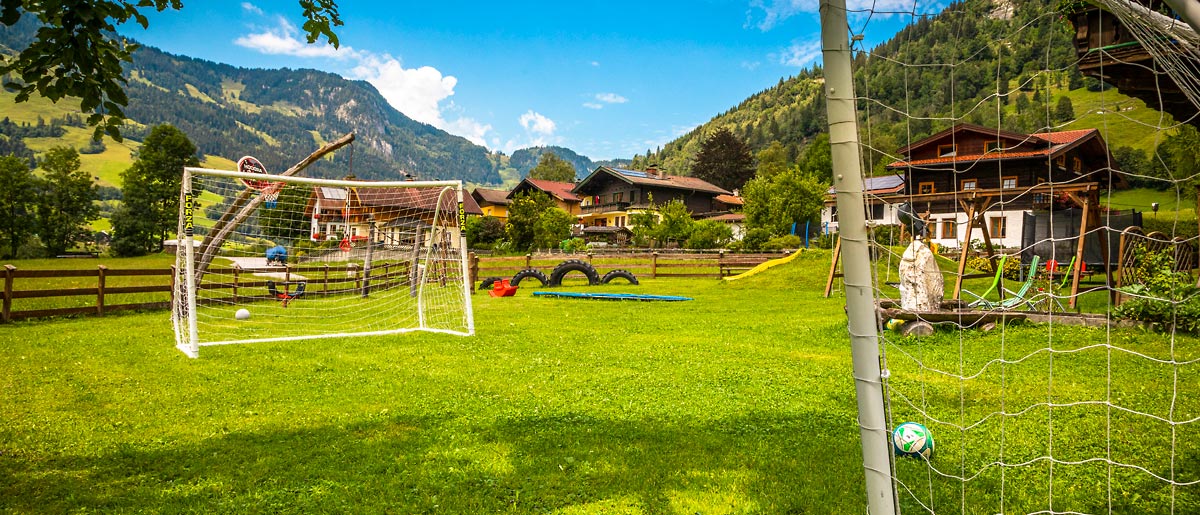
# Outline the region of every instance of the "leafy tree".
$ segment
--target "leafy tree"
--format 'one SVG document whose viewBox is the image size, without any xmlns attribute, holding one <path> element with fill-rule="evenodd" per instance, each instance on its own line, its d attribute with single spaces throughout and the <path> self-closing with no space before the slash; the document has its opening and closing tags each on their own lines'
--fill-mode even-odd
<svg viewBox="0 0 1200 515">
<path fill-rule="evenodd" d="M 1 156 L 0 161 L 0 258 L 15 258 L 18 250 L 34 233 L 36 229 L 35 213 L 37 198 L 36 179 L 23 159 L 13 156 Z"/>
<path fill-rule="evenodd" d="M 518 250 L 530 250 L 537 242 L 539 221 L 544 213 L 556 207 L 552 198 L 544 192 L 534 191 L 527 194 L 518 194 L 510 204 L 508 210 L 508 219 L 505 229 L 508 241 L 512 243 L 512 248 Z"/>
<path fill-rule="evenodd" d="M 694 223 L 690 237 L 687 240 L 685 246 L 691 249 L 709 249 L 723 247 L 731 241 L 733 236 L 732 229 L 728 224 L 715 220 L 701 220 Z"/>
<path fill-rule="evenodd" d="M 774 141 L 768 147 L 757 154 L 757 168 L 756 177 L 772 177 L 787 170 L 788 166 L 788 158 L 786 148 L 778 141 Z"/>
<path fill-rule="evenodd" d="M 547 152 L 542 154 L 537 165 L 529 173 L 529 178 L 560 182 L 574 182 L 576 177 L 576 172 L 574 166 L 569 162 L 560 158 L 555 153 Z"/>
<path fill-rule="evenodd" d="M 280 190 L 276 208 L 268 208 L 263 205 L 257 210 L 259 223 L 265 236 L 275 239 L 277 243 L 289 242 L 310 237 L 311 223 L 304 215 L 302 208 L 306 203 L 312 191 L 311 187 L 300 184 L 290 184 L 285 186 Z"/>
<path fill-rule="evenodd" d="M 1025 112 L 1030 108 L 1030 103 L 1029 99 L 1024 92 L 1018 92 L 1016 95 L 1015 105 L 1016 111 L 1019 115 Z"/>
<path fill-rule="evenodd" d="M 673 199 L 659 209 L 659 221 L 653 232 L 654 237 L 659 243 L 666 244 L 672 242 L 683 243 L 690 237 L 695 223 L 685 204 L 679 199 Z"/>
<path fill-rule="evenodd" d="M 1176 134 L 1167 137 L 1158 148 L 1158 153 L 1170 173 L 1166 175 L 1173 179 L 1181 179 L 1193 176 L 1200 167 L 1200 158 L 1197 154 L 1196 149 L 1200 148 L 1200 132 L 1193 125 L 1181 124 Z M 1195 197 L 1196 191 L 1192 184 L 1197 183 L 1194 178 L 1187 182 L 1188 186 L 1177 185 L 1182 189 L 1181 193 L 1190 197 Z"/>
<path fill-rule="evenodd" d="M 197 166 L 196 148 L 186 135 L 171 125 L 163 124 L 153 128 L 138 151 L 135 162 L 122 173 L 123 195 L 123 206 L 115 212 L 112 220 L 114 235 L 113 250 L 120 255 L 139 255 L 155 251 L 161 251 L 163 242 L 177 226 L 182 170 L 185 166 Z"/>
<path fill-rule="evenodd" d="M 654 233 L 659 223 L 659 215 L 653 211 L 642 211 L 629 214 L 629 225 L 632 235 L 632 243 L 637 246 L 648 247 L 652 245 L 654 238 Z"/>
<path fill-rule="evenodd" d="M 777 236 L 790 233 L 791 224 L 808 220 L 819 213 L 824 204 L 824 197 L 828 187 L 828 183 L 802 171 L 801 166 L 795 166 L 787 172 L 769 180 L 758 178 L 748 182 L 742 193 L 747 227 L 764 229 L 771 235 Z"/>
<path fill-rule="evenodd" d="M 38 208 L 38 234 L 51 256 L 61 254 L 92 234 L 86 224 L 98 216 L 98 208 L 93 201 L 98 199 L 98 188 L 95 183 L 95 178 L 85 171 L 80 170 L 80 156 L 73 147 L 61 146 L 49 149 L 42 161 L 43 178 L 40 185 Z"/>
<path fill-rule="evenodd" d="M 572 225 L 576 223 L 577 218 L 558 207 L 554 207 L 543 212 L 539 218 L 535 227 L 535 247 L 540 248 L 553 248 L 559 246 L 562 241 L 570 237 Z"/>
<path fill-rule="evenodd" d="M 754 176 L 755 170 L 754 160 L 749 145 L 725 128 L 721 128 L 712 134 L 700 147 L 691 170 L 693 176 L 728 190 L 739 188 Z"/>
<path fill-rule="evenodd" d="M 66 97 L 80 97 L 80 109 L 89 115 L 86 123 L 95 126 L 94 140 L 105 133 L 117 140 L 121 140 L 120 130 L 125 118 L 123 110 L 128 104 L 125 88 L 128 80 L 122 76 L 122 62 L 132 62 L 132 54 L 139 46 L 117 35 L 115 27 L 132 19 L 145 29 L 149 23 L 142 9 L 151 7 L 157 12 L 182 9 L 182 0 L 0 0 L 0 25 L 13 26 L 24 16 L 35 16 L 43 26 L 37 31 L 35 40 L 14 58 L 0 61 L 0 76 L 15 75 L 21 82 L 6 82 L 5 87 L 15 89 L 17 102 L 27 101 L 33 93 L 57 101 Z M 299 0 L 305 20 L 303 27 L 310 45 L 323 35 L 335 49 L 340 44 L 331 27 L 343 25 L 334 0 Z"/>
<path fill-rule="evenodd" d="M 503 238 L 505 234 L 505 223 L 498 218 L 493 216 L 488 215 L 480 217 L 469 217 L 464 227 L 464 233 L 468 243 L 468 247 L 474 248 L 480 245 L 490 245 Z"/>
</svg>

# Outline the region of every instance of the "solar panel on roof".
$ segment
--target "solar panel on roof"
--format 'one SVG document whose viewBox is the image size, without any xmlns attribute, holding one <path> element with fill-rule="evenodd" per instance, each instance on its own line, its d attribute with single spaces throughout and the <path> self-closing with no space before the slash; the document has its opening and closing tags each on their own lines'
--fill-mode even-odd
<svg viewBox="0 0 1200 515">
<path fill-rule="evenodd" d="M 646 172 L 623 169 L 614 168 L 613 170 L 623 175 L 634 177 L 649 179 L 662 179 L 662 177 L 654 176 L 647 174 Z"/>
<path fill-rule="evenodd" d="M 345 200 L 347 197 L 345 189 L 334 188 L 326 187 L 321 187 L 321 191 L 324 198 L 334 200 Z"/>
</svg>

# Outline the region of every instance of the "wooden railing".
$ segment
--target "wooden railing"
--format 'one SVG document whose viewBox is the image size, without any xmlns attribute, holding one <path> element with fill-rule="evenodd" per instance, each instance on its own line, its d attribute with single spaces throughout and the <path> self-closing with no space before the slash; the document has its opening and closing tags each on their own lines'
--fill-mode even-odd
<svg viewBox="0 0 1200 515">
<path fill-rule="evenodd" d="M 102 315 L 125 310 L 165 309 L 170 307 L 173 289 L 174 269 L 111 269 L 103 265 L 90 269 L 58 270 L 21 270 L 11 265 L 4 265 L 1 323 L 22 319 L 74 315 Z M 513 257 L 480 257 L 469 253 L 469 271 L 472 285 L 487 277 L 510 277 L 523 269 L 537 269 L 549 275 L 555 266 L 570 258 L 590 262 L 601 275 L 615 269 L 627 270 L 641 278 L 719 278 L 741 273 L 763 262 L 787 254 L 763 254 L 642 252 L 622 254 L 531 254 Z M 204 283 L 200 290 L 207 292 L 199 302 L 216 302 L 271 299 L 267 292 L 267 279 L 254 273 L 267 272 L 283 274 L 276 282 L 281 289 L 288 285 L 305 282 L 305 295 L 329 295 L 371 289 L 386 289 L 408 282 L 409 263 L 385 263 L 374 264 L 365 286 L 358 266 L 302 265 L 262 268 L 232 268 L 218 281 Z M 292 273 L 303 277 L 292 278 Z M 20 301 L 15 309 L 14 300 Z"/>
</svg>

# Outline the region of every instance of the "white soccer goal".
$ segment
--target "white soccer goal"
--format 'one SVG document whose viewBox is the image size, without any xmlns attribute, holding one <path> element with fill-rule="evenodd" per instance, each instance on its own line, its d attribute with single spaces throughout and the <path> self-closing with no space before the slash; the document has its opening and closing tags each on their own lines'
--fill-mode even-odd
<svg viewBox="0 0 1200 515">
<path fill-rule="evenodd" d="M 460 181 L 371 182 L 290 177 L 186 167 L 181 195 L 172 322 L 179 350 L 197 358 L 201 346 L 243 343 L 392 334 L 419 330 L 470 336 L 474 332 L 464 235 L 462 231 L 464 193 Z"/>
<path fill-rule="evenodd" d="M 1020 513 L 1031 514 L 1200 513 L 1200 297 L 1197 292 L 1197 244 L 1195 143 L 1188 143 L 1200 105 L 1200 54 L 1195 31 L 1158 1 L 1103 0 L 1088 3 L 1043 1 L 855 2 L 821 0 L 826 80 L 848 307 L 869 513 Z M 901 202 L 926 223 L 930 242 L 938 246 L 946 299 L 976 302 L 970 308 L 949 304 L 921 311 L 880 308 L 874 300 L 900 298 L 895 281 L 903 247 L 871 239 L 883 226 L 903 223 L 890 216 Z M 908 421 L 928 426 L 937 444 L 930 458 L 898 456 L 890 449 L 889 431 Z M 931 323 L 938 331 L 928 336 L 906 336 L 884 326 L 894 315 Z M 905 179 L 902 191 L 872 191 L 873 176 Z M 1014 266 L 999 287 L 987 292 L 997 262 Z M 1131 183 L 1147 191 L 1140 196 L 1124 193 Z M 1154 318 L 1154 324 L 1135 325 L 1138 317 Z M 897 34 L 898 18 L 911 26 Z M 1103 76 L 1109 85 L 1081 78 Z M 881 257 L 869 262 L 870 247 Z"/>
</svg>

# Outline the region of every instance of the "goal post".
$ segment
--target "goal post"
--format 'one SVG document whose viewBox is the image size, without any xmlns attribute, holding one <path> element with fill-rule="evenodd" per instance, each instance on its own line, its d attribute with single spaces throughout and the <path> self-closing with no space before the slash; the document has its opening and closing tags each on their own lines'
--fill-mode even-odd
<svg viewBox="0 0 1200 515">
<path fill-rule="evenodd" d="M 461 181 L 370 181 L 317 179 L 190 167 L 184 169 L 178 228 L 172 319 L 177 347 L 190 357 L 198 357 L 201 346 L 392 334 L 424 330 L 465 336 L 474 334 L 465 234 L 465 197 Z"/>
</svg>

